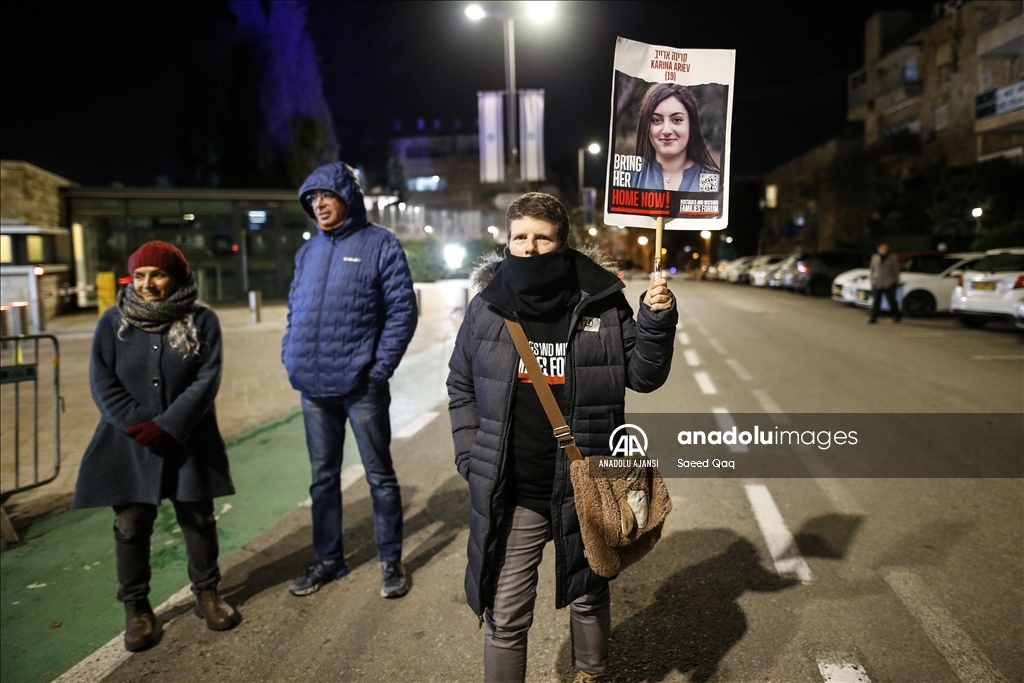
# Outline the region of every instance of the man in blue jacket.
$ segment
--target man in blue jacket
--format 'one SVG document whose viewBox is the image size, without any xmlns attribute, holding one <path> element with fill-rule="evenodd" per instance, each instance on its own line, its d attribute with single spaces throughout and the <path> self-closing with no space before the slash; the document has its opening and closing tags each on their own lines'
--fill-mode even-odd
<svg viewBox="0 0 1024 683">
<path fill-rule="evenodd" d="M 410 586 L 401 564 L 403 517 L 400 489 L 390 454 L 389 381 L 412 337 L 417 323 L 416 301 L 409 269 L 402 247 L 391 231 L 367 221 L 363 195 L 353 170 L 340 161 L 317 168 L 298 191 L 302 207 L 317 223 L 320 230 L 299 249 L 289 297 L 288 326 L 283 340 L 282 357 L 292 386 L 300 391 L 312 474 L 311 488 L 314 560 L 288 589 L 295 596 L 310 595 L 327 583 L 348 573 L 343 550 L 340 478 L 346 419 L 351 424 L 371 491 L 376 542 L 383 575 L 381 595 L 387 599 L 406 595 Z"/>
</svg>

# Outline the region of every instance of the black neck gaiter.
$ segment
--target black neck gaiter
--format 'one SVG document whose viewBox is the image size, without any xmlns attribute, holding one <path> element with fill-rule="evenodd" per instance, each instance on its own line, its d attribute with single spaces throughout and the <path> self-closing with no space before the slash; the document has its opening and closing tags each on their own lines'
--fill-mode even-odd
<svg viewBox="0 0 1024 683">
<path fill-rule="evenodd" d="M 519 257 L 511 255 L 507 249 L 500 268 L 504 288 L 515 304 L 514 309 L 519 314 L 533 318 L 545 317 L 549 314 L 561 314 L 579 300 L 579 288 L 575 265 L 575 252 L 568 248 L 561 248 L 554 251 L 530 257 Z"/>
</svg>

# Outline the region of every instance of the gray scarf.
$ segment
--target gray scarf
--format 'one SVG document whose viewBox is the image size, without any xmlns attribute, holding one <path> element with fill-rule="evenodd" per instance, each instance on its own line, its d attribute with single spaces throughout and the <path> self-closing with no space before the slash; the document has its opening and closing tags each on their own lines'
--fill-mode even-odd
<svg viewBox="0 0 1024 683">
<path fill-rule="evenodd" d="M 161 334 L 167 331 L 173 323 L 195 312 L 198 298 L 198 290 L 194 278 L 191 274 L 187 282 L 166 299 L 158 301 L 146 301 L 131 284 L 123 288 L 119 294 L 117 304 L 125 321 L 144 332 Z"/>
</svg>

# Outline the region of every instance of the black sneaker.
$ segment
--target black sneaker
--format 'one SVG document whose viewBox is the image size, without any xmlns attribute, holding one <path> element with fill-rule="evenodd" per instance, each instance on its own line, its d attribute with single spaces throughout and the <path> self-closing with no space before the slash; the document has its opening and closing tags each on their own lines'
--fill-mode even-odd
<svg viewBox="0 0 1024 683">
<path fill-rule="evenodd" d="M 410 582 L 405 573 L 402 564 L 400 560 L 385 560 L 381 561 L 382 569 L 382 581 L 381 596 L 385 598 L 396 598 L 401 597 L 407 594 L 410 586 Z"/>
<path fill-rule="evenodd" d="M 309 565 L 304 574 L 294 580 L 288 589 L 293 596 L 306 596 L 319 590 L 323 585 L 348 574 L 349 569 L 343 560 L 329 561 L 323 561 L 318 559 Z"/>
</svg>

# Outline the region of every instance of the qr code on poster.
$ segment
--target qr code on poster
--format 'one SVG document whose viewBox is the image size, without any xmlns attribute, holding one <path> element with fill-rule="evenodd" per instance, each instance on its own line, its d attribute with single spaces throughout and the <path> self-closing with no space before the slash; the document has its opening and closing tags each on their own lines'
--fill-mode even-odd
<svg viewBox="0 0 1024 683">
<path fill-rule="evenodd" d="M 699 188 L 701 192 L 719 192 L 719 175 L 715 173 L 701 173 L 699 177 Z"/>
</svg>

